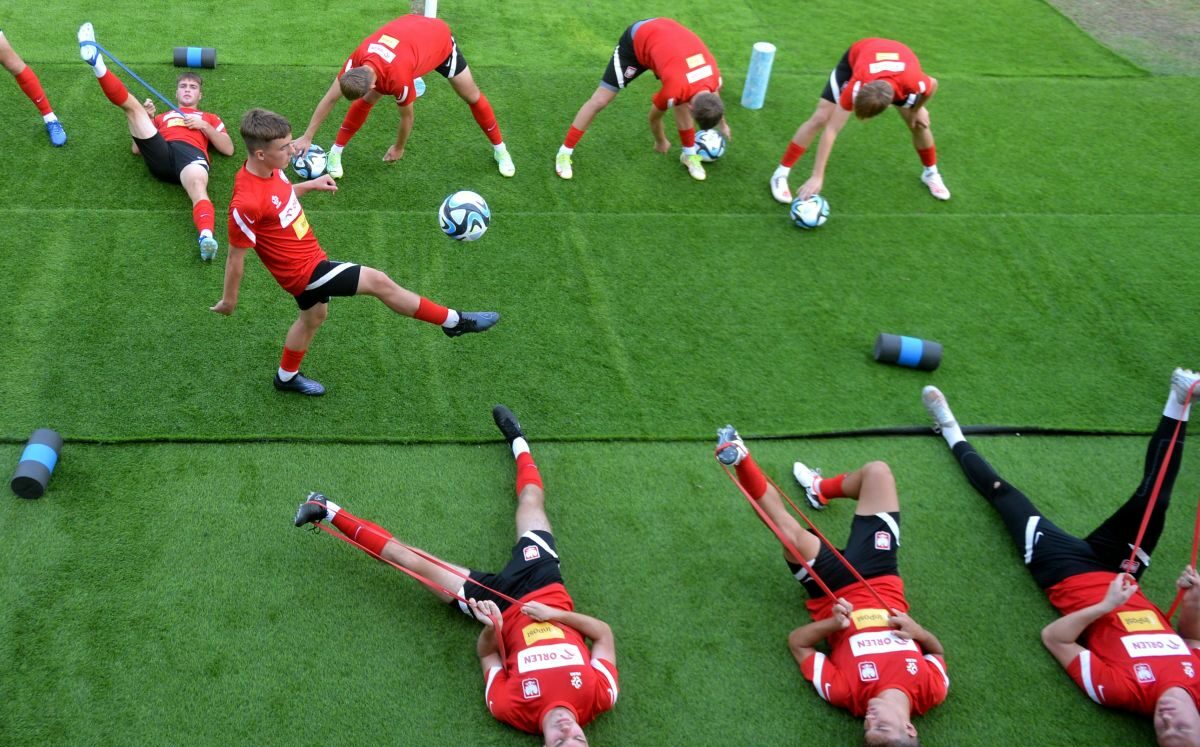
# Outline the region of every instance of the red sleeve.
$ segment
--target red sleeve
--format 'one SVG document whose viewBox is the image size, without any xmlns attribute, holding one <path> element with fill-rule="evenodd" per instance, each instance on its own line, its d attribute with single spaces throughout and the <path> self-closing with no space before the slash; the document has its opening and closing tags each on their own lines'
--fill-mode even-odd
<svg viewBox="0 0 1200 747">
<path fill-rule="evenodd" d="M 485 701 L 490 713 L 497 719 L 509 724 L 513 708 L 513 704 L 509 696 L 507 686 L 508 676 L 506 671 L 501 667 L 492 667 L 485 676 Z"/>
<path fill-rule="evenodd" d="M 202 116 L 204 120 L 208 123 L 218 132 L 224 132 L 226 128 L 222 120 L 216 115 L 211 113 L 205 112 Z"/>
<path fill-rule="evenodd" d="M 412 103 L 416 100 L 415 83 L 410 77 L 403 80 L 396 79 L 396 82 L 400 87 L 402 93 L 396 97 L 397 104 L 401 106 L 406 106 Z"/>
<path fill-rule="evenodd" d="M 926 672 L 925 695 L 924 702 L 918 704 L 919 712 L 923 713 L 929 709 L 943 702 L 947 696 L 950 683 L 946 668 L 944 656 L 927 654 L 924 657 L 929 666 L 925 667 Z"/>
<path fill-rule="evenodd" d="M 1108 707 L 1121 708 L 1129 708 L 1137 704 L 1136 694 L 1131 689 L 1127 681 L 1119 675 L 1119 671 L 1096 656 L 1089 650 L 1085 649 L 1067 666 L 1067 672 L 1075 682 L 1094 702 Z"/>
<path fill-rule="evenodd" d="M 858 81 L 852 78 L 843 88 L 838 102 L 841 108 L 846 111 L 852 111 L 853 107 L 853 88 L 858 85 Z"/>
<path fill-rule="evenodd" d="M 818 694 L 822 699 L 837 707 L 849 709 L 852 703 L 850 688 L 843 675 L 823 653 L 816 652 L 805 659 L 801 664 L 801 670 L 804 677 L 812 683 Z"/>
<path fill-rule="evenodd" d="M 600 681 L 596 700 L 597 712 L 608 710 L 614 706 L 619 696 L 619 674 L 615 663 L 607 660 L 593 658 L 591 662 L 593 668 L 597 671 Z"/>
<path fill-rule="evenodd" d="M 257 240 L 254 225 L 259 220 L 259 213 L 251 206 L 246 206 L 247 200 L 242 199 L 242 195 L 235 191 L 229 207 L 228 228 L 229 242 L 231 247 L 242 249 L 255 248 Z"/>
</svg>

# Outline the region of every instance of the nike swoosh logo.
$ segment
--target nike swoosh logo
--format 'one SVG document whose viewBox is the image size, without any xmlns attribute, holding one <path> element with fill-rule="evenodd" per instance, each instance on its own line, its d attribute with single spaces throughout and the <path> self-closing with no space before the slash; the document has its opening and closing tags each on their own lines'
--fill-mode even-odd
<svg viewBox="0 0 1200 747">
<path fill-rule="evenodd" d="M 1034 542 L 1035 546 L 1039 540 L 1043 537 L 1043 532 L 1039 531 L 1035 534 Z"/>
<path fill-rule="evenodd" d="M 1102 685 L 1098 687 L 1098 693 L 1101 700 L 1104 700 L 1104 686 Z"/>
<path fill-rule="evenodd" d="M 825 693 L 825 699 L 828 701 L 830 697 L 830 691 L 831 685 L 827 683 L 827 684 L 824 685 Z"/>
</svg>

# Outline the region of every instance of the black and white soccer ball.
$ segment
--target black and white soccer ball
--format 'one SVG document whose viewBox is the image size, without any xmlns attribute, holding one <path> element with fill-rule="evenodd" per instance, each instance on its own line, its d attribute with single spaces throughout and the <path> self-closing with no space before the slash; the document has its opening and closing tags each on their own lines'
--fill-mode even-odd
<svg viewBox="0 0 1200 747">
<path fill-rule="evenodd" d="M 829 214 L 829 206 L 827 201 L 819 195 L 813 195 L 806 199 L 796 198 L 792 203 L 790 209 L 790 217 L 796 226 L 803 229 L 814 229 L 822 225 L 827 221 Z"/>
<path fill-rule="evenodd" d="M 304 152 L 293 157 L 291 164 L 297 175 L 306 180 L 316 178 L 326 173 L 327 167 L 327 154 L 320 146 L 313 144 Z"/>
<path fill-rule="evenodd" d="M 695 143 L 698 154 L 703 162 L 713 162 L 724 156 L 727 141 L 720 131 L 713 129 L 707 129 L 696 132 Z"/>
<path fill-rule="evenodd" d="M 491 216 L 490 209 L 485 200 L 478 194 L 472 191 L 463 190 L 453 193 L 444 200 L 439 210 L 438 216 L 441 229 L 450 238 L 461 241 L 474 241 L 483 236 L 490 224 Z"/>
</svg>

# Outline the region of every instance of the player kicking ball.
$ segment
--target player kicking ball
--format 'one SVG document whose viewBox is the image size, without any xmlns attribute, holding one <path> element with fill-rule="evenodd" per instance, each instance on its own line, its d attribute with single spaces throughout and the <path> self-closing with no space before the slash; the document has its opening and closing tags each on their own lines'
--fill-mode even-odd
<svg viewBox="0 0 1200 747">
<path fill-rule="evenodd" d="M 559 551 L 546 513 L 543 483 L 519 423 L 507 406 L 495 406 L 492 416 L 516 458 L 516 542 L 507 565 L 498 573 L 488 573 L 446 563 L 400 543 L 382 527 L 354 516 L 324 496 L 313 492 L 298 508 L 294 521 L 297 527 L 326 520 L 364 551 L 408 570 L 441 587 L 426 586 L 439 599 L 484 624 L 476 648 L 485 684 L 485 702 L 493 717 L 524 732 L 542 735 L 545 746 L 587 745 L 583 727 L 600 714 L 615 706 L 619 693 L 614 635 L 608 623 L 576 611 L 560 572 Z M 456 590 L 464 602 L 442 590 Z M 584 638 L 592 640 L 590 652 Z M 492 591 L 516 600 L 516 604 Z"/>
<path fill-rule="evenodd" d="M 226 263 L 223 297 L 210 311 L 229 316 L 236 308 L 246 252 L 252 248 L 281 287 L 296 298 L 300 316 L 288 330 L 274 388 L 316 397 L 325 393 L 323 385 L 299 373 L 300 363 L 327 315 L 331 296 L 374 295 L 396 313 L 441 326 L 447 337 L 488 330 L 500 320 L 497 312 L 461 312 L 441 306 L 396 284 L 382 271 L 352 263 L 330 260 L 318 243 L 298 198 L 311 191 L 337 191 L 336 183 L 327 175 L 292 186 L 284 171 L 296 150 L 287 118 L 263 109 L 251 109 L 243 117 L 239 128 L 247 150 L 247 161 L 236 175 L 228 222 L 230 249 Z"/>
<path fill-rule="evenodd" d="M 443 20 L 417 15 L 406 15 L 391 21 L 366 38 L 351 55 L 316 108 L 306 130 L 296 142 L 301 153 L 310 146 L 320 126 L 343 96 L 352 102 L 328 154 L 328 173 L 336 179 L 343 176 L 341 157 L 345 147 L 365 122 L 373 106 L 384 95 L 393 96 L 399 109 L 400 119 L 396 142 L 384 154 L 383 161 L 392 162 L 402 158 L 414 123 L 414 106 L 417 96 L 415 79 L 435 71 L 447 79 L 454 90 L 469 106 L 476 122 L 492 144 L 500 175 L 511 178 L 515 173 L 515 166 L 504 142 L 491 104 L 475 83 L 470 70 L 447 24 Z"/>
<path fill-rule="evenodd" d="M 636 22 L 625 30 L 605 67 L 599 87 L 578 111 L 556 156 L 556 174 L 565 180 L 573 177 L 572 155 L 577 144 L 597 114 L 612 102 L 618 93 L 646 70 L 652 71 L 663 84 L 653 97 L 648 119 L 657 152 L 667 154 L 671 146 L 665 134 L 663 120 L 667 110 L 672 108 L 682 147 L 680 161 L 693 179 L 706 180 L 706 172 L 695 145 L 696 124 L 702 129 L 719 128 L 726 138 L 730 138 L 730 129 L 724 117 L 724 105 L 718 93 L 722 85 L 721 75 L 714 57 L 696 34 L 672 19 L 654 18 Z"/>
<path fill-rule="evenodd" d="M 790 204 L 794 198 L 788 184 L 789 171 L 806 151 L 815 137 L 820 135 L 811 176 L 801 186 L 796 198 L 805 199 L 821 191 L 828 161 L 838 134 L 853 113 L 859 120 L 871 119 L 894 105 L 910 131 L 913 144 L 924 167 L 920 178 L 937 200 L 949 200 L 951 196 L 938 170 L 935 143 L 930 128 L 930 118 L 926 105 L 938 90 L 937 80 L 926 75 L 912 50 L 898 41 L 869 37 L 854 43 L 831 73 L 812 116 L 797 129 L 770 181 L 771 194 L 779 203 Z"/>
<path fill-rule="evenodd" d="M 227 157 L 234 153 L 234 145 L 220 117 L 196 108 L 202 97 L 200 76 L 186 72 L 177 78 L 176 103 L 178 109 L 156 116 L 156 108 L 151 99 L 139 104 L 116 75 L 107 69 L 103 56 L 98 52 L 93 25 L 85 22 L 77 32 L 81 58 L 91 66 L 106 97 L 124 112 L 133 141 L 132 152 L 141 155 L 150 173 L 160 181 L 181 185 L 192 201 L 194 223 L 197 230 L 201 260 L 210 261 L 215 257 L 219 247 L 214 235 L 215 211 L 207 193 L 210 163 L 208 152 L 209 145 Z"/>
<path fill-rule="evenodd" d="M 60 147 L 66 144 L 67 136 L 63 127 L 54 112 L 36 74 L 13 49 L 2 30 L 0 30 L 0 63 L 15 79 L 22 91 L 38 109 L 42 116 L 46 131 L 53 147 Z"/>
</svg>

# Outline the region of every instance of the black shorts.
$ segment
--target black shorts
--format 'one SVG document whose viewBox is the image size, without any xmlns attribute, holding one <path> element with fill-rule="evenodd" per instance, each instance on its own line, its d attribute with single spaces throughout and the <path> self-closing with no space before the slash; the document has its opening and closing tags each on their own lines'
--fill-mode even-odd
<svg viewBox="0 0 1200 747">
<path fill-rule="evenodd" d="M 510 561 L 499 573 L 491 573 L 475 570 L 470 570 L 469 579 L 463 586 L 462 596 L 469 599 L 494 601 L 502 611 L 511 605 L 509 601 L 484 588 L 480 584 L 517 600 L 534 591 L 555 583 L 562 583 L 559 558 L 554 537 L 549 531 L 533 530 L 522 535 L 513 549 Z M 453 603 L 466 613 L 470 614 L 463 604 L 457 601 Z"/>
<path fill-rule="evenodd" d="M 300 310 L 304 311 L 320 303 L 328 303 L 332 296 L 352 296 L 357 294 L 358 285 L 361 268 L 358 264 L 326 260 L 321 261 L 314 270 L 304 291 L 295 297 Z"/>
<path fill-rule="evenodd" d="M 602 86 L 617 93 L 625 88 L 627 84 L 639 76 L 648 69 L 637 60 L 634 50 L 634 36 L 638 27 L 650 18 L 637 22 L 628 27 L 620 38 L 611 59 L 606 65 L 601 81 Z"/>
<path fill-rule="evenodd" d="M 848 49 L 835 68 L 831 73 L 821 94 L 821 98 L 831 102 L 837 104 L 844 88 L 852 76 L 852 70 L 849 59 L 849 51 Z"/>
<path fill-rule="evenodd" d="M 465 58 L 458 49 L 456 41 L 451 36 L 452 50 L 449 56 L 434 70 L 448 79 L 453 78 L 467 68 L 468 64 Z"/>
<path fill-rule="evenodd" d="M 866 579 L 889 575 L 899 575 L 898 560 L 900 512 L 889 512 L 865 516 L 855 514 L 847 543 L 840 552 L 851 565 Z M 858 580 L 824 543 L 815 559 L 810 564 L 814 571 L 834 592 Z M 813 599 L 825 596 L 824 592 L 802 565 L 788 561 L 789 569 Z"/>
<path fill-rule="evenodd" d="M 158 132 L 153 137 L 145 139 L 133 138 L 150 173 L 161 181 L 172 184 L 181 184 L 180 174 L 184 168 L 194 163 L 209 171 L 209 163 L 203 151 L 189 143 L 178 141 L 168 141 Z"/>
</svg>

